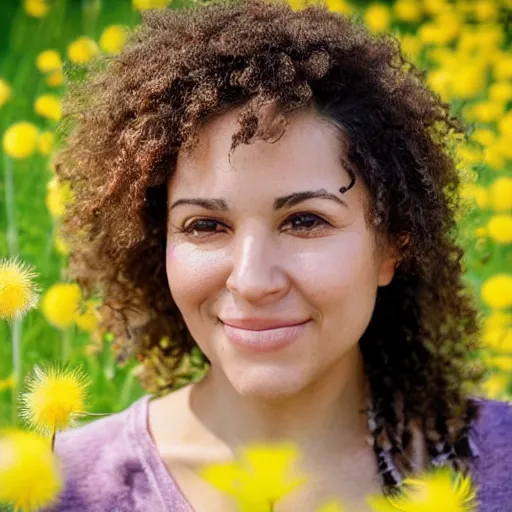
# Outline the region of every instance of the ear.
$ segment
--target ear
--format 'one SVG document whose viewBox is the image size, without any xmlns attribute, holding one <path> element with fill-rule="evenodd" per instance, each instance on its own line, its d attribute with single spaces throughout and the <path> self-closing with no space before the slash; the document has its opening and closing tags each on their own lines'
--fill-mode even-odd
<svg viewBox="0 0 512 512">
<path fill-rule="evenodd" d="M 382 251 L 378 271 L 378 287 L 385 286 L 390 284 L 401 261 L 401 249 L 409 243 L 410 238 L 409 234 L 406 233 L 399 236 L 397 242 L 386 245 Z"/>
</svg>

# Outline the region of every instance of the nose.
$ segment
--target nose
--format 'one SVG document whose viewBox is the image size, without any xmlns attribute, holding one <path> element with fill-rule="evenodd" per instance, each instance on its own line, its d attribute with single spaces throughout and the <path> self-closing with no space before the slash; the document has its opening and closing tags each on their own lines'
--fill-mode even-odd
<svg viewBox="0 0 512 512">
<path fill-rule="evenodd" d="M 235 242 L 232 258 L 232 270 L 226 282 L 226 286 L 233 294 L 253 303 L 260 303 L 275 300 L 286 294 L 289 287 L 289 280 L 283 267 L 282 256 L 279 252 L 276 242 L 263 228 L 259 229 L 254 228 L 249 232 L 239 235 Z"/>
</svg>

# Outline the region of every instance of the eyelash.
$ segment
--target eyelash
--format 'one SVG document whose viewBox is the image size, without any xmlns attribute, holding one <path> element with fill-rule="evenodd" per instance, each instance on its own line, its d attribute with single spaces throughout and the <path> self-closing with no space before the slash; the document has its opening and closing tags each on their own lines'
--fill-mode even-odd
<svg viewBox="0 0 512 512">
<path fill-rule="evenodd" d="M 197 230 L 196 225 L 201 222 L 207 222 L 215 224 L 225 225 L 219 221 L 212 219 L 204 218 L 200 218 L 195 220 L 185 227 L 180 230 L 180 232 L 188 235 L 195 238 L 199 238 L 200 236 L 191 234 L 195 231 L 205 234 L 207 233 L 211 234 L 220 233 L 220 231 Z M 315 214 L 310 213 L 306 212 L 300 212 L 290 216 L 288 220 L 299 217 L 308 217 L 313 218 L 321 223 L 321 225 L 317 225 L 312 228 L 299 228 L 295 231 L 300 232 L 308 231 L 306 232 L 313 232 L 322 231 L 331 225 L 321 217 Z"/>
</svg>

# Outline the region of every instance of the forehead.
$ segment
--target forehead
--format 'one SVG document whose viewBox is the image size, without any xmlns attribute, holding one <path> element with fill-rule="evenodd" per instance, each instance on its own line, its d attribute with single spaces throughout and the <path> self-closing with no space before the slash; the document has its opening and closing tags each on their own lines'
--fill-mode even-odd
<svg viewBox="0 0 512 512">
<path fill-rule="evenodd" d="M 240 144 L 228 158 L 232 136 L 238 129 L 238 109 L 223 114 L 211 120 L 200 129 L 199 143 L 191 152 L 179 152 L 175 171 L 169 183 L 169 195 L 193 193 L 197 196 L 210 197 L 216 195 L 244 197 L 268 195 L 272 196 L 316 188 L 326 188 L 335 194 L 340 187 L 349 185 L 351 177 L 342 165 L 343 144 L 335 127 L 310 110 L 297 112 L 290 116 L 284 134 L 275 142 L 257 140 L 250 145 Z M 356 186 L 346 195 L 358 195 L 363 193 L 356 179 Z"/>
</svg>

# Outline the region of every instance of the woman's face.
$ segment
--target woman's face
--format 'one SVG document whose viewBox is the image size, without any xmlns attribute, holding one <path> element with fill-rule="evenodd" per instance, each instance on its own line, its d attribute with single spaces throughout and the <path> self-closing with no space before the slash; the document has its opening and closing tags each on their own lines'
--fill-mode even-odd
<svg viewBox="0 0 512 512">
<path fill-rule="evenodd" d="M 373 233 L 365 220 L 366 190 L 360 180 L 344 194 L 339 193 L 340 187 L 349 185 L 351 178 L 340 162 L 340 143 L 334 128 L 310 111 L 302 111 L 291 118 L 285 134 L 275 143 L 258 141 L 251 145 L 241 145 L 228 157 L 232 134 L 237 130 L 236 111 L 231 111 L 209 122 L 200 133 L 200 145 L 192 152 L 179 154 L 175 173 L 169 182 L 168 195 L 169 210 L 166 267 L 171 294 L 191 334 L 217 371 L 221 371 L 236 390 L 243 395 L 273 396 L 295 394 L 336 366 L 342 369 L 349 353 L 358 350 L 358 341 L 366 329 L 374 310 L 377 288 L 389 284 L 393 277 L 396 259 L 392 250 L 382 249 L 377 253 Z M 313 192 L 320 192 L 331 197 L 306 197 Z M 303 324 L 298 327 L 275 327 L 289 324 Z M 203 204 L 189 204 L 200 200 Z"/>
</svg>

